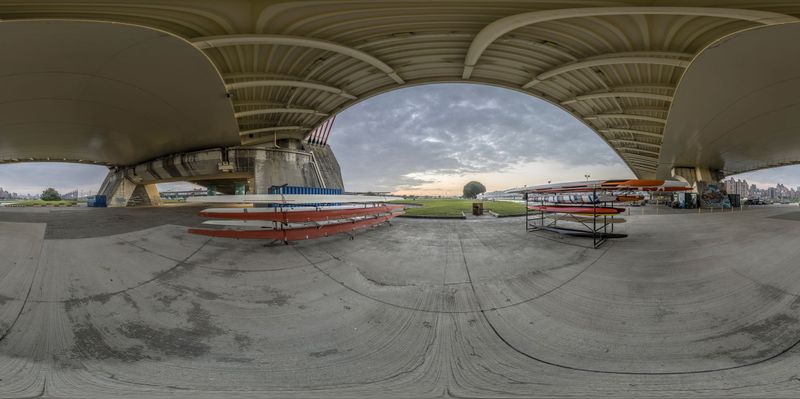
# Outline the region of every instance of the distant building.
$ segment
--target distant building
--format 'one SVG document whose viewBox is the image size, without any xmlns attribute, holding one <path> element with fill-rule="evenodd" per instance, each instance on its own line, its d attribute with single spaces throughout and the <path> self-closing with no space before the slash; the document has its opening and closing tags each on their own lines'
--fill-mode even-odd
<svg viewBox="0 0 800 399">
<path fill-rule="evenodd" d="M 732 178 L 724 182 L 726 190 L 728 194 L 734 194 L 739 195 L 744 198 L 749 198 L 751 195 L 751 186 L 749 186 L 746 180 L 737 180 Z M 754 184 L 752 187 L 755 188 Z"/>
<path fill-rule="evenodd" d="M 790 188 L 780 183 L 775 187 L 771 187 L 764 189 L 760 189 L 754 184 L 748 184 L 746 180 L 737 180 L 732 178 L 724 181 L 726 191 L 730 194 L 737 194 L 744 198 L 760 198 L 774 200 L 796 200 L 800 198 L 800 187 L 797 189 Z"/>
<path fill-rule="evenodd" d="M 62 195 L 61 196 L 62 199 L 67 200 L 77 200 L 79 195 L 78 194 L 78 190 L 73 190 L 75 191 L 68 192 Z"/>
</svg>

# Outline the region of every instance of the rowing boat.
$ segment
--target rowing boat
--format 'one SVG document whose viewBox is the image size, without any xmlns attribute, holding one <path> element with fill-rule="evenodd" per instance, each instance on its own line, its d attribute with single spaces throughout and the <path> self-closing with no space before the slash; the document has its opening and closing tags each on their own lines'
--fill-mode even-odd
<svg viewBox="0 0 800 399">
<path fill-rule="evenodd" d="M 691 186 L 684 182 L 663 180 L 625 179 L 617 179 L 615 180 L 602 180 L 561 183 L 513 188 L 505 191 L 510 194 L 529 193 L 551 194 L 558 193 L 569 193 L 603 191 L 686 191 L 691 190 Z"/>
<path fill-rule="evenodd" d="M 619 214 L 625 211 L 625 208 L 604 207 L 582 206 L 570 206 L 548 205 L 533 205 L 528 207 L 528 209 L 537 211 L 570 214 L 583 214 L 606 215 L 612 215 Z"/>
<path fill-rule="evenodd" d="M 338 206 L 317 208 L 313 207 L 289 208 L 212 208 L 201 211 L 200 216 L 219 219 L 256 220 L 288 223 L 342 219 L 398 211 L 403 209 L 404 205 L 384 205 L 374 206 L 352 205 L 350 206 Z"/>
<path fill-rule="evenodd" d="M 285 242 L 303 240 L 329 236 L 342 233 L 351 232 L 355 230 L 372 226 L 388 221 L 394 217 L 402 213 L 400 211 L 395 213 L 385 214 L 372 217 L 365 217 L 352 220 L 341 220 L 337 222 L 310 225 L 296 226 L 288 226 L 288 228 L 264 229 L 259 228 L 251 229 L 213 229 L 193 228 L 189 229 L 189 233 L 214 237 L 252 239 L 270 239 L 283 241 Z"/>
<path fill-rule="evenodd" d="M 284 205 L 328 204 L 349 204 L 382 203 L 397 200 L 403 200 L 399 197 L 385 196 L 338 195 L 288 194 L 284 195 L 280 194 L 249 194 L 245 195 L 223 195 L 200 197 L 193 197 L 187 198 L 187 202 L 196 203 L 223 203 L 230 204 L 251 203 Z"/>
</svg>

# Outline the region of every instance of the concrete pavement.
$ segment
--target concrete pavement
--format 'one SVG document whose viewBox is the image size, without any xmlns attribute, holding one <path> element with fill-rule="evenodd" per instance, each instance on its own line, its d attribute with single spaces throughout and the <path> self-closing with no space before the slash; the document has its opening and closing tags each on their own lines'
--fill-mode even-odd
<svg viewBox="0 0 800 399">
<path fill-rule="evenodd" d="M 154 396 L 297 396 L 498 397 L 572 395 L 659 396 L 796 396 L 800 390 L 798 345 L 800 321 L 800 226 L 797 207 L 776 207 L 735 213 L 651 215 L 631 215 L 621 229 L 631 236 L 596 250 L 576 246 L 576 242 L 525 232 L 520 218 L 456 221 L 403 219 L 365 232 L 284 246 L 255 241 L 212 239 L 186 234 L 183 226 L 197 223 L 191 211 L 176 210 L 168 220 L 156 208 L 140 211 L 142 229 L 104 234 L 103 225 L 79 239 L 50 234 L 47 215 L 57 215 L 58 232 L 96 214 L 92 210 L 50 212 L 34 223 L 0 222 L 0 359 L 0 395 L 10 397 L 45 395 L 65 397 Z"/>
</svg>

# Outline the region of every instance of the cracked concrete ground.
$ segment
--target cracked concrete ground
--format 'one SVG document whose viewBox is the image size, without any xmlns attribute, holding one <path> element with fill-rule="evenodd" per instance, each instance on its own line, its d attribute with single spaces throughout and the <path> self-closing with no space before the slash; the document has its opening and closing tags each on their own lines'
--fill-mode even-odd
<svg viewBox="0 0 800 399">
<path fill-rule="evenodd" d="M 447 221 L 406 219 L 358 233 L 354 240 L 340 236 L 288 245 L 187 235 L 184 227 L 198 223 L 192 208 L 39 212 L 0 211 L 0 396 L 112 397 L 117 396 L 167 397 L 274 396 L 286 397 L 377 396 L 418 397 L 520 397 L 561 395 L 656 396 L 798 396 L 800 392 L 800 224 L 796 208 L 777 207 L 740 212 L 706 214 L 634 215 L 620 228 L 631 236 L 596 250 L 574 245 L 582 242 L 526 233 L 519 218 Z M 114 219 L 136 217 L 134 224 L 116 227 Z"/>
</svg>

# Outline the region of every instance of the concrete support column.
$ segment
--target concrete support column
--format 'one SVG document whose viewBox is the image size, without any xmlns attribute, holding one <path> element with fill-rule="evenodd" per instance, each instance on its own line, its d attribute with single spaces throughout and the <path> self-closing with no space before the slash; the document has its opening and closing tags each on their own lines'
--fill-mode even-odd
<svg viewBox="0 0 800 399">
<path fill-rule="evenodd" d="M 111 170 L 106 177 L 97 195 L 106 195 L 108 207 L 143 206 L 156 206 L 161 204 L 160 196 L 155 183 L 145 184 L 137 183 L 128 178 L 122 170 Z"/>
<path fill-rule="evenodd" d="M 716 184 L 720 182 L 724 179 L 724 174 L 720 171 L 707 168 L 697 167 L 676 167 L 672 169 L 672 176 L 686 181 L 693 186 L 699 182 L 703 182 L 709 184 Z"/>
<path fill-rule="evenodd" d="M 724 186 L 721 182 L 725 176 L 721 171 L 708 168 L 696 167 L 675 167 L 672 171 L 672 176 L 686 181 L 694 187 L 694 192 L 698 194 L 698 199 L 701 207 L 706 208 L 730 208 L 731 204 Z"/>
<path fill-rule="evenodd" d="M 298 140 L 287 139 L 278 141 L 279 148 L 269 147 L 263 147 L 254 153 L 254 178 L 255 194 L 266 194 L 271 186 L 287 185 L 313 187 L 325 187 L 319 167 L 315 162 L 313 153 L 302 150 L 302 143 Z"/>
</svg>

